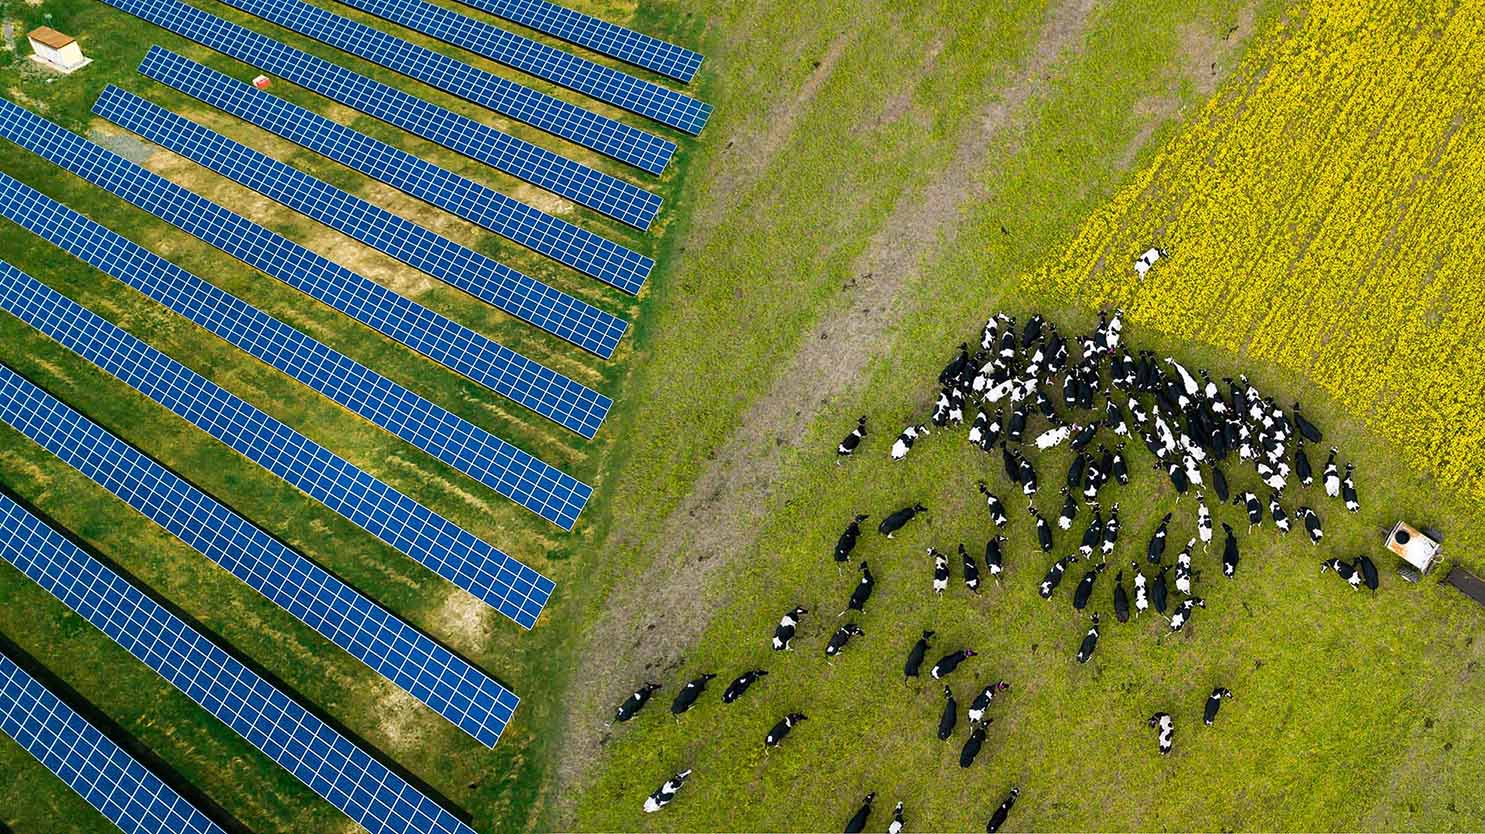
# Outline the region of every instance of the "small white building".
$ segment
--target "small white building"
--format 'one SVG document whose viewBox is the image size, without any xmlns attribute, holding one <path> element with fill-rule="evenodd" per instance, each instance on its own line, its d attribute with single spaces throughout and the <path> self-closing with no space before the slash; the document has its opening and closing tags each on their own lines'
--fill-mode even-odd
<svg viewBox="0 0 1485 834">
<path fill-rule="evenodd" d="M 36 29 L 28 34 L 28 39 L 33 50 L 32 59 L 52 69 L 65 73 L 70 73 L 90 63 L 91 59 L 84 56 L 75 38 L 44 26 Z"/>
</svg>

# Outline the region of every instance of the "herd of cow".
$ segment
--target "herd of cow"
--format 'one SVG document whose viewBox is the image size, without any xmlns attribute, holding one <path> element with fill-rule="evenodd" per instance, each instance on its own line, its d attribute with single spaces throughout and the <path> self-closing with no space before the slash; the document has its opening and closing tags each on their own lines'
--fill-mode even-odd
<svg viewBox="0 0 1485 834">
<path fill-rule="evenodd" d="M 1217 384 L 1204 369 L 1193 374 L 1172 358 L 1159 359 L 1149 351 L 1132 352 L 1122 342 L 1122 314 L 1101 314 L 1095 330 L 1072 343 L 1039 314 L 1018 329 L 1015 319 L 1002 313 L 988 319 L 975 354 L 966 342 L 938 377 L 940 391 L 929 422 L 906 427 L 890 446 L 890 459 L 904 461 L 919 441 L 937 429 L 964 423 L 967 405 L 975 405 L 968 438 L 973 447 L 999 456 L 1007 481 L 1026 498 L 1040 552 L 1053 552 L 1058 530 L 1071 531 L 1081 515 L 1087 518 L 1077 549 L 1052 563 L 1039 586 L 1040 597 L 1051 600 L 1068 570 L 1085 565 L 1071 602 L 1080 613 L 1087 608 L 1116 548 L 1120 530 L 1119 503 L 1105 501 L 1109 485 L 1131 482 L 1125 442 L 1137 436 L 1175 492 L 1177 507 L 1190 495 L 1196 531 L 1170 564 L 1165 559 L 1167 533 L 1175 513 L 1166 513 L 1147 544 L 1146 557 L 1155 574 L 1147 576 L 1135 560 L 1128 589 L 1122 569 L 1115 572 L 1111 603 L 1120 624 L 1153 607 L 1174 633 L 1182 630 L 1205 601 L 1194 593 L 1192 559 L 1198 543 L 1205 551 L 1212 540 L 1214 521 L 1206 494 L 1244 509 L 1251 533 L 1267 521 L 1286 535 L 1294 518 L 1317 546 L 1325 535 L 1319 514 L 1307 505 L 1286 509 L 1285 494 L 1293 481 L 1308 487 L 1316 477 L 1304 445 L 1323 442 L 1323 432 L 1307 419 L 1297 402 L 1287 411 L 1242 376 Z M 984 576 L 998 584 L 1006 567 L 1007 505 L 983 479 L 976 484 L 994 528 L 980 558 L 960 544 L 957 553 L 965 586 L 977 594 Z M 1051 522 L 1031 503 L 1044 483 L 1032 455 L 1068 445 L 1074 455 L 1058 493 L 1063 497 L 1059 518 Z M 983 687 L 966 712 L 971 730 L 961 750 L 960 766 L 971 767 L 987 735 L 990 704 L 1011 685 L 997 680 Z M 1361 509 L 1350 463 L 1341 472 L 1333 446 L 1319 476 L 1328 497 L 1339 498 L 1350 513 Z M 1333 571 L 1353 587 L 1378 588 L 1377 568 L 1364 554 L 1349 562 L 1334 557 L 1321 562 L 1320 572 Z M 842 614 L 864 613 L 877 579 L 863 560 Z M 807 609 L 795 606 L 778 620 L 770 644 L 775 651 L 788 651 Z M 857 513 L 838 538 L 832 557 L 837 563 L 850 561 L 869 515 Z M 916 501 L 881 518 L 876 531 L 890 539 L 928 509 Z M 1252 466 L 1267 495 L 1229 492 L 1226 466 Z M 1233 579 L 1242 560 L 1238 531 L 1223 521 L 1222 574 Z M 671 703 L 675 716 L 690 710 L 715 675 L 708 673 L 687 682 Z M 824 648 L 827 663 L 865 632 L 850 619 L 836 629 Z M 943 595 L 951 583 L 951 559 L 931 546 L 931 592 Z M 666 807 L 692 772 L 678 772 L 645 800 L 647 813 Z M 928 672 L 940 682 L 977 653 L 966 646 L 943 655 Z M 1162 755 L 1173 749 L 1175 718 L 1163 711 L 1148 718 Z M 935 632 L 925 629 L 908 652 L 903 675 L 917 678 Z M 806 715 L 791 711 L 774 725 L 762 739 L 766 750 L 778 747 Z M 858 453 L 869 432 L 865 416 L 837 446 L 837 464 Z M 629 721 L 660 686 L 647 682 L 618 707 L 616 721 Z M 1073 658 L 1083 664 L 1095 654 L 1100 634 L 1100 614 L 1095 611 Z M 957 724 L 960 708 L 946 684 L 938 737 L 947 741 Z M 756 668 L 734 679 L 721 697 L 732 704 L 768 672 Z M 868 823 L 876 793 L 868 793 L 844 830 L 863 831 Z M 987 832 L 997 832 L 1020 793 L 1013 788 L 988 821 Z M 1229 690 L 1218 685 L 1207 699 L 1202 719 L 1210 726 Z M 887 831 L 902 831 L 905 807 L 898 801 Z M 1044 431 L 1028 433 L 1033 422 L 1045 423 Z"/>
</svg>

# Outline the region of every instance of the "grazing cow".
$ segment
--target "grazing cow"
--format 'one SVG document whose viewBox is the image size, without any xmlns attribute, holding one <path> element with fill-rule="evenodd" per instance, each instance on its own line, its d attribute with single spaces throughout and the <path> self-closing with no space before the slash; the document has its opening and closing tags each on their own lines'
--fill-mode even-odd
<svg viewBox="0 0 1485 834">
<path fill-rule="evenodd" d="M 1300 402 L 1296 401 L 1293 408 L 1293 415 L 1294 421 L 1301 435 L 1312 442 L 1317 443 L 1322 442 L 1323 436 L 1322 432 L 1308 420 L 1304 416 L 1301 411 L 1301 407 Z"/>
<path fill-rule="evenodd" d="M 1156 564 L 1160 564 L 1166 545 L 1167 529 L 1172 517 L 1172 513 L 1166 513 L 1149 542 L 1147 548 L 1147 557 L 1150 562 Z"/>
<path fill-rule="evenodd" d="M 724 703 L 732 703 L 738 699 L 759 679 L 768 674 L 766 670 L 759 669 L 746 672 L 731 682 L 724 692 L 722 699 Z"/>
<path fill-rule="evenodd" d="M 1233 577 L 1239 561 L 1239 546 L 1232 527 L 1224 521 L 1222 525 L 1226 536 L 1222 561 L 1223 565 L 1223 575 L 1229 578 Z"/>
<path fill-rule="evenodd" d="M 1354 469 L 1354 464 L 1347 462 L 1345 470 L 1345 474 L 1340 486 L 1342 496 L 1346 507 L 1349 512 L 1356 513 L 1360 508 L 1359 501 L 1352 474 Z"/>
<path fill-rule="evenodd" d="M 1116 620 L 1120 623 L 1127 623 L 1130 617 L 1130 604 L 1128 594 L 1122 583 L 1122 570 L 1116 573 L 1114 593 L 1113 597 Z"/>
<path fill-rule="evenodd" d="M 945 703 L 941 715 L 937 730 L 939 741 L 947 740 L 951 735 L 957 723 L 957 703 L 950 688 L 945 684 L 944 689 Z"/>
<path fill-rule="evenodd" d="M 647 682 L 633 693 L 618 707 L 615 717 L 615 722 L 626 722 L 635 716 L 647 703 L 654 692 L 662 687 L 660 683 Z"/>
<path fill-rule="evenodd" d="M 1013 788 L 1009 794 L 992 815 L 987 824 L 986 830 L 988 834 L 996 834 L 1004 824 L 1019 794 L 1019 788 Z"/>
<path fill-rule="evenodd" d="M 931 416 L 932 425 L 942 428 L 949 423 L 952 404 L 950 395 L 951 389 L 945 388 L 940 393 Z"/>
<path fill-rule="evenodd" d="M 986 546 L 985 555 L 986 567 L 993 579 L 998 583 L 1003 569 L 1003 546 L 1006 541 L 1005 536 L 996 536 L 989 539 Z"/>
<path fill-rule="evenodd" d="M 879 533 L 885 535 L 888 539 L 893 538 L 895 533 L 901 529 L 919 514 L 927 511 L 926 507 L 920 503 L 915 504 L 895 511 L 884 518 L 878 526 Z"/>
<path fill-rule="evenodd" d="M 936 633 L 931 630 L 924 630 L 921 637 L 917 640 L 909 653 L 904 666 L 904 673 L 905 679 L 918 677 L 920 669 L 929 645 L 928 641 Z"/>
<path fill-rule="evenodd" d="M 981 494 L 985 496 L 987 505 L 992 521 L 998 528 L 1003 529 L 1009 521 L 1003 505 L 998 497 L 989 491 L 987 484 L 983 481 L 978 481 L 977 486 Z"/>
<path fill-rule="evenodd" d="M 943 368 L 939 376 L 939 384 L 948 384 L 960 377 L 970 365 L 970 357 L 967 344 L 962 342 L 957 356 Z"/>
<path fill-rule="evenodd" d="M 1128 467 L 1124 457 L 1122 454 L 1123 443 L 1120 443 L 1113 453 L 1111 465 L 1113 475 L 1120 485 L 1128 485 L 1130 478 Z"/>
<path fill-rule="evenodd" d="M 826 657 L 833 657 L 843 650 L 853 636 L 864 636 L 864 631 L 854 623 L 847 623 L 836 630 L 828 642 L 825 652 Z"/>
<path fill-rule="evenodd" d="M 1146 721 L 1150 728 L 1158 728 L 1158 744 L 1161 755 L 1167 755 L 1171 752 L 1173 741 L 1174 723 L 1171 715 L 1164 712 L 1157 712 Z"/>
<path fill-rule="evenodd" d="M 1069 555 L 1054 563 L 1048 571 L 1039 587 L 1039 593 L 1045 599 L 1049 599 L 1055 589 L 1060 583 L 1067 567 L 1077 556 Z"/>
<path fill-rule="evenodd" d="M 975 724 L 984 720 L 986 711 L 993 701 L 995 694 L 1010 688 L 1010 684 L 1005 681 L 999 681 L 985 686 L 972 702 L 967 714 L 968 719 Z"/>
<path fill-rule="evenodd" d="M 984 724 L 977 724 L 972 726 L 970 734 L 962 748 L 959 760 L 960 768 L 969 768 L 979 754 L 986 736 L 986 730 Z M 994 720 L 989 719 L 986 723 Z"/>
<path fill-rule="evenodd" d="M 855 429 L 841 440 L 837 447 L 838 462 L 842 458 L 852 455 L 859 445 L 867 432 L 867 417 L 864 415 L 859 418 Z"/>
<path fill-rule="evenodd" d="M 863 803 L 847 823 L 844 829 L 845 834 L 859 834 L 865 829 L 876 793 L 872 792 L 865 796 Z"/>
<path fill-rule="evenodd" d="M 1064 486 L 1060 490 L 1064 500 L 1058 520 L 1058 528 L 1065 530 L 1070 529 L 1078 511 L 1078 502 L 1073 497 L 1068 487 Z"/>
<path fill-rule="evenodd" d="M 1178 591 L 1189 596 L 1190 594 L 1192 572 L 1191 568 L 1192 560 L 1192 553 L 1196 540 L 1192 538 L 1177 557 L 1175 571 L 1175 584 Z"/>
<path fill-rule="evenodd" d="M 1080 453 L 1074 457 L 1070 465 L 1066 479 L 1066 486 L 1069 490 L 1080 488 L 1083 484 L 1086 476 L 1087 470 L 1091 464 L 1091 459 L 1086 454 Z"/>
<path fill-rule="evenodd" d="M 1358 589 L 1363 581 L 1363 576 L 1353 565 L 1337 558 L 1321 561 L 1320 571 L 1322 575 L 1329 570 L 1333 570 L 1354 589 Z"/>
<path fill-rule="evenodd" d="M 1079 664 L 1086 663 L 1091 657 L 1095 651 L 1099 635 L 1099 615 L 1095 612 L 1092 616 L 1092 625 L 1083 640 L 1075 658 Z"/>
<path fill-rule="evenodd" d="M 932 588 L 935 594 L 940 596 L 947 590 L 950 577 L 948 557 L 930 546 L 927 551 L 934 561 L 934 568 Z"/>
<path fill-rule="evenodd" d="M 671 802 L 692 772 L 688 769 L 676 774 L 648 797 L 644 805 L 644 812 L 649 813 L 657 812 Z"/>
<path fill-rule="evenodd" d="M 859 612 L 864 612 L 864 606 L 869 599 L 874 588 L 874 578 L 869 569 L 867 562 L 862 561 L 859 566 L 861 577 L 856 585 L 848 602 L 847 610 L 855 610 Z"/>
<path fill-rule="evenodd" d="M 1291 528 L 1288 516 L 1286 512 L 1283 508 L 1279 500 L 1279 494 L 1271 491 L 1268 506 L 1270 515 L 1277 529 L 1283 534 L 1287 534 Z"/>
<path fill-rule="evenodd" d="M 1189 622 L 1191 615 L 1196 607 L 1206 607 L 1203 599 L 1199 597 L 1190 597 L 1181 603 L 1173 614 L 1170 620 L 1170 630 L 1173 632 L 1182 630 Z"/>
<path fill-rule="evenodd" d="M 901 834 L 905 826 L 904 815 L 904 801 L 898 801 L 894 808 L 892 820 L 887 830 L 888 834 Z"/>
<path fill-rule="evenodd" d="M 968 552 L 961 542 L 958 547 L 962 566 L 965 585 L 972 593 L 979 593 L 980 577 L 978 565 L 975 557 Z"/>
<path fill-rule="evenodd" d="M 775 651 L 782 650 L 792 650 L 790 643 L 795 635 L 800 616 L 808 612 L 806 608 L 796 607 L 782 617 L 777 626 L 772 641 L 772 647 Z M 865 571 L 865 565 L 863 561 L 861 570 Z"/>
<path fill-rule="evenodd" d="M 1103 525 L 1101 509 L 1095 502 L 1093 515 L 1087 528 L 1086 528 L 1079 547 L 1079 554 L 1086 559 L 1090 558 L 1095 548 L 1101 544 L 1103 536 Z"/>
<path fill-rule="evenodd" d="M 989 417 L 981 407 L 977 412 L 970 429 L 968 437 L 969 442 L 984 451 L 987 447 L 986 440 L 989 427 Z"/>
<path fill-rule="evenodd" d="M 800 722 L 807 720 L 807 716 L 801 713 L 789 713 L 772 727 L 765 738 L 765 748 L 772 748 L 778 746 L 791 731 L 794 726 Z"/>
<path fill-rule="evenodd" d="M 1304 450 L 1304 445 L 1302 441 L 1297 444 L 1295 456 L 1295 471 L 1303 485 L 1308 486 L 1313 483 L 1313 473 L 1311 464 L 1307 455 Z"/>
<path fill-rule="evenodd" d="M 1179 463 L 1172 462 L 1165 465 L 1158 461 L 1154 464 L 1154 468 L 1165 470 L 1172 484 L 1178 495 L 1177 500 L 1188 491 L 1190 484 L 1185 471 Z"/>
<path fill-rule="evenodd" d="M 1084 450 L 1092 441 L 1097 433 L 1099 426 L 1097 422 L 1091 422 L 1079 428 L 1072 442 L 1072 448 L 1080 452 Z"/>
<path fill-rule="evenodd" d="M 1081 611 L 1085 609 L 1091 596 L 1096 577 L 1106 569 L 1106 563 L 1101 563 L 1086 571 L 1084 576 L 1075 590 L 1073 598 L 1073 605 L 1076 610 Z"/>
<path fill-rule="evenodd" d="M 1341 478 L 1335 460 L 1338 451 L 1336 447 L 1330 447 L 1329 452 L 1329 457 L 1325 465 L 1322 479 L 1326 495 L 1333 498 L 1340 497 Z"/>
<path fill-rule="evenodd" d="M 1318 545 L 1323 537 L 1323 530 L 1319 516 L 1307 506 L 1300 506 L 1297 511 L 1308 534 L 1313 544 Z"/>
<path fill-rule="evenodd" d="M 1205 705 L 1203 718 L 1205 726 L 1212 726 L 1220 708 L 1222 699 L 1231 699 L 1233 693 L 1228 689 L 1220 686 L 1213 689 Z"/>
<path fill-rule="evenodd" d="M 1030 461 L 1024 457 L 1018 457 L 1019 473 L 1018 477 L 1023 489 L 1023 494 L 1028 498 L 1034 497 L 1038 490 L 1038 482 L 1035 470 Z"/>
<path fill-rule="evenodd" d="M 976 655 L 972 649 L 962 649 L 944 656 L 932 667 L 930 674 L 936 680 L 941 679 L 954 671 L 965 660 Z"/>
<path fill-rule="evenodd" d="M 907 426 L 893 444 L 890 451 L 891 460 L 898 461 L 904 459 L 918 438 L 930 433 L 926 425 Z"/>
<path fill-rule="evenodd" d="M 1131 567 L 1134 572 L 1133 582 L 1135 591 L 1134 604 L 1136 617 L 1150 606 L 1147 591 L 1147 579 L 1140 570 L 1137 562 L 1131 562 Z"/>
<path fill-rule="evenodd" d="M 1028 507 L 1028 511 L 1035 520 L 1035 525 L 1039 543 L 1042 552 L 1050 552 L 1053 548 L 1053 536 L 1051 528 L 1043 517 L 1035 507 Z"/>
<path fill-rule="evenodd" d="M 1119 519 L 1119 506 L 1117 502 L 1112 505 L 1108 519 L 1104 525 L 1101 547 L 1101 552 L 1104 557 L 1111 555 L 1117 542 L 1120 524 Z"/>
<path fill-rule="evenodd" d="M 1376 566 L 1368 556 L 1360 553 L 1354 561 L 1354 567 L 1362 574 L 1363 582 L 1370 590 L 1375 592 L 1379 586 L 1379 576 Z"/>
<path fill-rule="evenodd" d="M 1154 264 L 1163 257 L 1167 257 L 1167 252 L 1159 247 L 1150 247 L 1135 260 L 1134 268 L 1139 279 L 1142 279 Z"/>
<path fill-rule="evenodd" d="M 1012 442 L 1020 443 L 1023 437 L 1028 417 L 1026 405 L 1022 403 L 1013 410 L 1009 419 L 1005 433 L 1008 440 Z"/>
<path fill-rule="evenodd" d="M 1263 506 L 1258 496 L 1250 491 L 1245 491 L 1241 495 L 1233 497 L 1232 504 L 1239 506 L 1244 506 L 1247 514 L 1250 526 L 1249 530 L 1250 534 L 1254 528 L 1262 524 L 1263 516 Z"/>
<path fill-rule="evenodd" d="M 1162 566 L 1151 586 L 1151 602 L 1157 613 L 1163 615 L 1167 609 L 1168 593 L 1166 576 L 1169 566 Z"/>
<path fill-rule="evenodd" d="M 672 715 L 678 716 L 688 711 L 694 704 L 705 689 L 708 682 L 717 676 L 713 673 L 706 673 L 688 682 L 676 696 L 671 706 Z"/>
<path fill-rule="evenodd" d="M 1229 487 L 1224 472 L 1220 467 L 1213 465 L 1212 470 L 1212 485 L 1215 493 L 1220 501 L 1226 502 L 1229 498 Z"/>
<path fill-rule="evenodd" d="M 1212 538 L 1212 519 L 1210 511 L 1205 503 L 1203 494 L 1199 491 L 1196 496 L 1197 504 L 1197 531 L 1205 553 Z"/>
<path fill-rule="evenodd" d="M 1067 441 L 1075 430 L 1080 430 L 1082 426 L 1072 425 L 1064 425 L 1048 429 L 1037 436 L 1033 441 L 1039 450 L 1045 450 L 1058 446 Z"/>
<path fill-rule="evenodd" d="M 846 562 L 857 543 L 860 533 L 860 523 L 869 517 L 865 514 L 857 514 L 840 536 L 834 550 L 834 561 Z"/>
</svg>

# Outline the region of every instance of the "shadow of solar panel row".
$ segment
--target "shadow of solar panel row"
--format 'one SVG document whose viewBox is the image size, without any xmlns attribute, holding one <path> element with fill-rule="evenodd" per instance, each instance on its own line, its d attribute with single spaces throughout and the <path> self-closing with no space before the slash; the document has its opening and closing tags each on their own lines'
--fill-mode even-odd
<svg viewBox="0 0 1485 834">
<path fill-rule="evenodd" d="M 321 503 L 526 628 L 531 628 L 554 587 L 550 580 L 363 471 L 270 416 L 46 286 L 20 273 L 0 272 L 0 305 L 12 314 Z"/>
<path fill-rule="evenodd" d="M 691 81 L 703 61 L 702 55 L 658 39 L 567 8 L 544 0 L 460 0 L 463 4 L 596 52 L 686 83 Z"/>
<path fill-rule="evenodd" d="M 0 173 L 0 214 L 156 301 L 358 414 L 564 529 L 571 530 L 594 488 L 493 435 L 254 307 L 27 186 Z"/>
<path fill-rule="evenodd" d="M 663 202 L 658 195 L 452 112 L 176 0 L 102 0 L 109 5 L 366 114 L 638 228 L 647 230 Z"/>
<path fill-rule="evenodd" d="M 473 830 L 271 684 L 9 498 L 0 493 L 0 556 L 338 809 L 373 834 L 473 834 Z M 0 379 L 14 376 L 10 369 L 0 366 Z"/>
<path fill-rule="evenodd" d="M 591 440 L 612 405 L 612 400 L 408 299 L 247 220 L 0 97 L 0 136 L 115 194 L 250 265 L 485 386 Z"/>
<path fill-rule="evenodd" d="M 558 525 L 570 530 L 592 493 L 591 487 L 461 418 L 190 273 L 7 176 L 0 173 L 0 214 L 89 264 L 141 292 L 257 358 Z"/>
<path fill-rule="evenodd" d="M 220 503 L 37 387 L 0 384 L 0 419 L 169 532 L 488 747 L 493 747 L 518 703 L 519 698 L 474 667 Z M 17 272 L 0 262 L 0 271 Z"/>
<path fill-rule="evenodd" d="M 424 0 L 339 0 L 344 4 L 474 53 L 491 60 L 693 135 L 701 133 L 711 112 L 711 106 L 694 98 L 557 49 Z"/>
<path fill-rule="evenodd" d="M 93 112 L 135 133 L 471 295 L 477 299 L 600 356 L 611 354 L 628 325 L 625 321 L 361 199 L 110 84 L 94 105 Z"/>
<path fill-rule="evenodd" d="M 0 653 L 0 729 L 126 834 L 222 834 L 222 829 L 71 708 L 7 657 Z"/>
<path fill-rule="evenodd" d="M 636 295 L 654 266 L 653 259 L 521 203 L 480 184 L 460 176 L 277 97 L 155 45 L 140 65 L 138 72 L 215 107 L 505 237 L 626 292 Z"/>
<path fill-rule="evenodd" d="M 299 0 L 220 0 L 226 4 L 441 90 L 656 175 L 662 173 L 677 149 L 675 143 L 589 111 L 442 54 Z"/>
</svg>

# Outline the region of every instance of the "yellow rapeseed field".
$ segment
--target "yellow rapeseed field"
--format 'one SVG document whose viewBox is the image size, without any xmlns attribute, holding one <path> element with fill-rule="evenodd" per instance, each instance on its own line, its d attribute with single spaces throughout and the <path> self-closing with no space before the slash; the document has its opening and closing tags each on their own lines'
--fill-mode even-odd
<svg viewBox="0 0 1485 834">
<path fill-rule="evenodd" d="M 1408 454 L 1446 483 L 1485 498 L 1485 145 L 1481 120 L 1485 106 L 1485 4 L 1376 0 L 1315 0 L 1260 36 L 1239 71 L 1123 191 L 1088 222 L 1066 252 L 1027 279 L 1088 304 L 1122 305 L 1132 321 L 1300 370 L 1351 412 L 1402 443 Z M 1141 283 L 1131 267 L 1136 255 L 1152 244 L 1170 252 Z"/>
</svg>

